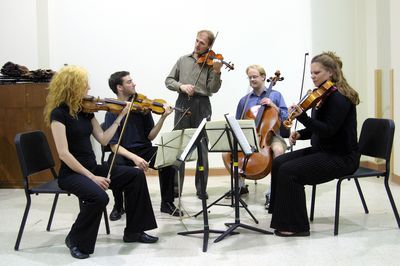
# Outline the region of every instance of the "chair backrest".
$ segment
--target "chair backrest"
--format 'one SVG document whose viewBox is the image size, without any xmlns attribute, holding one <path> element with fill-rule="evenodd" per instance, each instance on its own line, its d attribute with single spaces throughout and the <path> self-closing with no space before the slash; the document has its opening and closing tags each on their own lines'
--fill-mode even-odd
<svg viewBox="0 0 400 266">
<path fill-rule="evenodd" d="M 386 171 L 389 171 L 389 165 L 394 135 L 395 127 L 393 120 L 388 119 L 372 118 L 368 118 L 363 123 L 360 135 L 359 142 L 359 149 L 361 154 L 364 155 L 378 158 L 385 159 L 387 167 Z"/>
<path fill-rule="evenodd" d="M 45 135 L 42 131 L 34 131 L 28 132 L 18 133 L 15 137 L 14 141 L 22 173 L 24 178 L 25 188 L 29 189 L 29 182 L 28 177 L 36 173 L 49 169 L 52 171 L 54 177 L 56 178 L 54 170 L 55 164 L 51 152 L 47 139 Z"/>
<path fill-rule="evenodd" d="M 29 132 L 19 133 L 16 135 L 14 140 L 17 152 L 18 157 L 23 175 L 28 176 L 50 168 L 54 167 L 55 165 L 51 152 L 50 148 L 45 135 L 42 131 L 33 131 Z"/>
</svg>

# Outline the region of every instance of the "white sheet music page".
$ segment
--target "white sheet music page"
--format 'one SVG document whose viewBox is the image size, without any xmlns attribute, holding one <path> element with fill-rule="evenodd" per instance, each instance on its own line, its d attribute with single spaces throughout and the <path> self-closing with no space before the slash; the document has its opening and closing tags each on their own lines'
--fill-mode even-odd
<svg viewBox="0 0 400 266">
<path fill-rule="evenodd" d="M 201 133 L 204 128 L 204 127 L 207 122 L 206 118 L 203 118 L 202 122 L 200 124 L 194 133 L 188 144 L 186 146 L 182 153 L 177 159 L 181 161 L 185 161 L 185 159 L 190 151 L 190 150 Z"/>
<path fill-rule="evenodd" d="M 247 139 L 242 130 L 238 122 L 234 116 L 230 114 L 226 114 L 225 116 L 228 123 L 228 124 L 236 137 L 239 144 L 246 156 L 247 155 L 251 155 L 253 152 L 253 151 L 247 140 Z"/>
</svg>

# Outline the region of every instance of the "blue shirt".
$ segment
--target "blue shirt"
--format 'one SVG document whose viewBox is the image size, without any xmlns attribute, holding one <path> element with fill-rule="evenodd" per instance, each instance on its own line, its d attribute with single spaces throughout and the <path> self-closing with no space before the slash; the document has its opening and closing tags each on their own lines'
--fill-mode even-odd
<svg viewBox="0 0 400 266">
<path fill-rule="evenodd" d="M 260 96 L 258 96 L 254 93 L 254 89 L 252 92 L 241 98 L 238 104 L 236 112 L 236 119 L 241 119 L 241 115 L 247 98 L 248 98 L 244 114 L 252 107 L 258 105 L 260 105 L 261 100 L 266 97 L 267 93 L 267 89 L 265 86 L 264 89 Z M 268 98 L 278 107 L 280 111 L 279 114 L 280 120 L 283 121 L 287 119 L 288 117 L 288 109 L 281 93 L 275 90 L 271 90 L 271 91 Z"/>
</svg>

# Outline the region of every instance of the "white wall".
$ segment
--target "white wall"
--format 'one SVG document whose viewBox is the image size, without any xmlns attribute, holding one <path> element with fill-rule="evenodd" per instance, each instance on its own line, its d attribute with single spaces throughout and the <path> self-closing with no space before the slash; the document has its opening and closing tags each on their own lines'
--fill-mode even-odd
<svg viewBox="0 0 400 266">
<path fill-rule="evenodd" d="M 400 84 L 400 53 L 399 49 L 400 45 L 400 34 L 397 25 L 400 25 L 400 19 L 398 15 L 398 10 L 400 10 L 400 2 L 396 0 L 390 0 L 390 20 L 392 27 L 390 28 L 391 36 L 391 67 L 394 71 L 394 116 L 393 118 L 397 126 L 395 133 L 394 146 L 394 151 L 393 153 L 394 157 L 392 161 L 394 162 L 393 170 L 396 175 L 400 177 L 400 127 L 400 90 L 399 92 Z"/>
<path fill-rule="evenodd" d="M 31 69 L 36 69 L 38 62 L 37 39 L 36 1 L 26 0 L 15 0 L 11 1 L 1 0 L 0 5 L 0 31 L 1 35 L 0 40 L 0 67 L 9 61 L 23 65 L 24 65 Z"/>
<path fill-rule="evenodd" d="M 246 78 L 245 69 L 248 65 L 256 63 L 263 65 L 271 76 L 278 68 L 285 80 L 275 88 L 281 91 L 289 104 L 298 100 L 298 91 L 300 87 L 304 53 L 310 51 L 309 1 L 284 0 L 279 2 L 260 0 L 249 2 L 215 1 L 207 0 L 195 4 L 188 1 L 177 0 L 165 1 L 134 1 L 62 0 L 50 1 L 48 6 L 49 12 L 50 66 L 56 70 L 65 63 L 80 65 L 88 69 L 91 79 L 92 95 L 103 97 L 115 97 L 107 85 L 107 80 L 110 74 L 119 70 L 126 70 L 130 71 L 137 86 L 137 90 L 151 98 L 163 98 L 173 105 L 178 94 L 167 90 L 163 81 L 179 56 L 192 52 L 197 31 L 203 29 L 209 29 L 219 33 L 213 49 L 224 56 L 226 60 L 235 64 L 235 70 L 228 72 L 224 70 L 222 76 L 223 84 L 220 92 L 212 96 L 213 120 L 222 119 L 224 113 L 235 112 L 237 101 L 248 91 L 248 82 Z M 211 154 L 210 159 L 210 167 L 223 167 L 220 154 Z M 166 120 L 162 133 L 173 129 L 173 116 Z M 103 120 L 104 113 L 97 114 L 98 120 Z"/>
</svg>

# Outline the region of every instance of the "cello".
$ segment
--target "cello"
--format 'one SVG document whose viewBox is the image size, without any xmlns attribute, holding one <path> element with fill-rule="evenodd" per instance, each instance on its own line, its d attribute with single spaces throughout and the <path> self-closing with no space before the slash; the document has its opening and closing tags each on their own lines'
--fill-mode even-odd
<svg viewBox="0 0 400 266">
<path fill-rule="evenodd" d="M 259 145 L 260 149 L 258 153 L 254 153 L 249 156 L 245 156 L 242 151 L 238 153 L 238 164 L 239 174 L 243 177 L 247 179 L 257 180 L 265 177 L 270 173 L 272 166 L 273 154 L 270 146 L 271 144 L 272 138 L 275 134 L 279 134 L 280 125 L 279 114 L 277 110 L 274 107 L 262 105 L 257 105 L 250 108 L 245 114 L 244 119 L 251 119 L 255 120 L 256 129 L 259 141 Z M 225 153 L 222 155 L 225 168 L 231 173 L 232 153 Z M 280 77 L 280 72 L 276 71 L 274 76 L 267 80 L 271 82 L 267 90 L 271 90 L 274 85 L 279 81 L 283 80 L 283 77 Z M 247 109 L 245 105 L 243 109 Z"/>
</svg>

